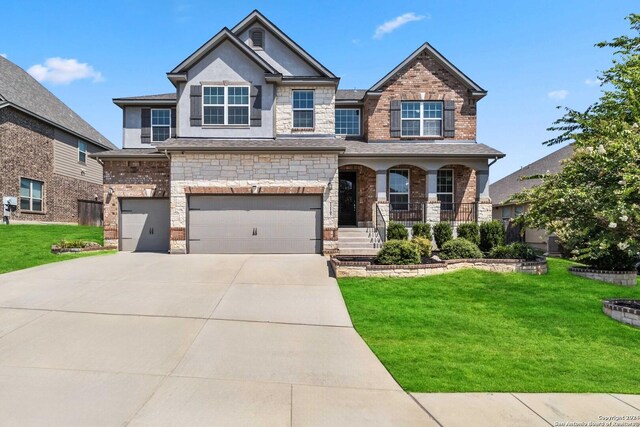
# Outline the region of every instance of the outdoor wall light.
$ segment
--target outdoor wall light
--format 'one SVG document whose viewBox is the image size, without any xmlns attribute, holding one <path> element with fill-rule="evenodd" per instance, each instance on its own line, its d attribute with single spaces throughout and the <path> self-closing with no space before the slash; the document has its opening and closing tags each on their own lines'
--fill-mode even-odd
<svg viewBox="0 0 640 427">
<path fill-rule="evenodd" d="M 251 187 L 251 190 L 252 194 L 256 194 L 258 191 L 258 187 L 255 185 Z"/>
<path fill-rule="evenodd" d="M 109 195 L 112 195 L 114 193 L 114 189 L 111 187 L 109 187 L 108 192 Z"/>
<path fill-rule="evenodd" d="M 327 186 L 327 188 L 330 192 L 332 189 L 332 182 L 330 181 Z"/>
</svg>

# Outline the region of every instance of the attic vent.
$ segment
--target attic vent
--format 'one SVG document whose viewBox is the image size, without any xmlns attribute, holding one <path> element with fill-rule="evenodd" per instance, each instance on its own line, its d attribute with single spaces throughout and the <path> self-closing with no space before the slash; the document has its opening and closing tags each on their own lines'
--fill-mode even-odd
<svg viewBox="0 0 640 427">
<path fill-rule="evenodd" d="M 263 49 L 264 47 L 264 33 L 261 29 L 256 29 L 251 31 L 250 36 L 253 48 L 259 48 Z"/>
</svg>

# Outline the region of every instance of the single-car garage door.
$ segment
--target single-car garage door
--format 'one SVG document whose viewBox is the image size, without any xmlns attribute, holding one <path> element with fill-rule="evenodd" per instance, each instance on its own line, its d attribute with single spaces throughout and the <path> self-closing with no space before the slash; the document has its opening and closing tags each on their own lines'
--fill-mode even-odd
<svg viewBox="0 0 640 427">
<path fill-rule="evenodd" d="M 164 252 L 169 250 L 170 213 L 169 208 L 170 204 L 168 199 L 148 198 L 143 199 L 121 199 L 121 206 L 120 229 L 120 249 L 124 251 L 160 251 Z"/>
<path fill-rule="evenodd" d="M 320 253 L 322 249 L 322 199 L 320 195 L 217 195 L 215 196 L 190 196 L 189 203 L 188 236 L 190 253 Z"/>
</svg>

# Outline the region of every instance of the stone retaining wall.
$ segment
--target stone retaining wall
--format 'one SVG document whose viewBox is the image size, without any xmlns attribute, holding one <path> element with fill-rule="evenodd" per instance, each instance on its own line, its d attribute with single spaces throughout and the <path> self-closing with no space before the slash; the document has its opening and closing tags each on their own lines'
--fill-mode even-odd
<svg viewBox="0 0 640 427">
<path fill-rule="evenodd" d="M 570 267 L 569 270 L 572 274 L 587 278 L 606 282 L 622 286 L 637 286 L 637 273 L 633 271 L 616 271 L 598 270 L 586 268 L 574 267 Z"/>
<path fill-rule="evenodd" d="M 372 264 L 368 261 L 340 261 L 334 257 L 330 260 L 337 278 L 344 277 L 414 277 L 441 274 L 462 269 L 476 269 L 500 273 L 515 272 L 538 275 L 547 273 L 548 269 L 546 259 L 532 262 L 512 259 L 507 260 L 501 259 L 465 259 L 449 260 L 438 263 L 409 265 L 382 265 Z"/>
<path fill-rule="evenodd" d="M 610 317 L 620 322 L 636 327 L 640 327 L 640 309 L 636 309 L 619 305 L 617 304 L 620 302 L 625 302 L 625 300 L 612 300 L 608 301 L 603 301 L 603 312 Z"/>
</svg>

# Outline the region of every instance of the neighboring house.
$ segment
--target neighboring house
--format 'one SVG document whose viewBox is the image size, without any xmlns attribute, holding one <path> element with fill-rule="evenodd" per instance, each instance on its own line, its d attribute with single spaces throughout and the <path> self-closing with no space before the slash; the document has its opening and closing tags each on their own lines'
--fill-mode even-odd
<svg viewBox="0 0 640 427">
<path fill-rule="evenodd" d="M 490 221 L 491 205 L 488 193 L 489 165 L 505 154 L 476 142 L 476 104 L 487 93 L 426 42 L 368 90 L 337 90 L 339 79 L 259 12 L 253 12 L 231 29 L 224 28 L 166 75 L 176 88 L 174 93 L 113 99 L 123 110 L 123 149 L 96 155 L 104 162 L 105 200 L 105 239 L 125 250 L 168 250 L 172 253 L 337 253 L 339 233 L 345 227 L 368 227 L 395 219 L 409 224 L 416 221 Z"/>
<path fill-rule="evenodd" d="M 17 197 L 17 210 L 11 214 L 11 220 L 21 222 L 51 222 L 78 223 L 79 208 L 97 212 L 99 221 L 100 209 L 92 209 L 93 205 L 102 201 L 102 165 L 89 155 L 117 148 L 21 68 L 0 56 L 0 197 Z"/>
<path fill-rule="evenodd" d="M 540 183 L 540 179 L 522 179 L 527 177 L 549 173 L 558 173 L 562 167 L 562 161 L 570 157 L 573 152 L 573 145 L 568 145 L 560 149 L 491 184 L 489 192 L 493 205 L 493 219 L 502 220 L 507 225 L 527 210 L 528 206 L 516 205 L 508 200 L 514 195 L 525 189 L 532 188 Z M 545 230 L 526 228 L 522 234 L 520 228 L 516 227 L 513 230 L 513 239 L 519 238 L 531 246 L 553 253 L 558 253 L 557 243 Z"/>
</svg>

